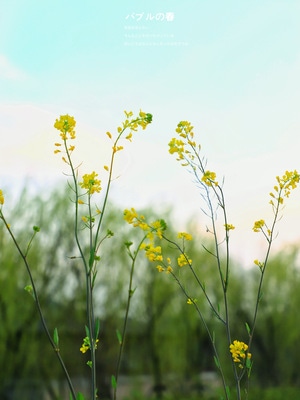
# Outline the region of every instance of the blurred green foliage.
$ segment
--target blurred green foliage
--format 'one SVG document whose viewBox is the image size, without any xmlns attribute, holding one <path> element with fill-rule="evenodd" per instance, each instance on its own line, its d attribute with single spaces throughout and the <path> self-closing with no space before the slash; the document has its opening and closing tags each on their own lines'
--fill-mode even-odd
<svg viewBox="0 0 300 400">
<path fill-rule="evenodd" d="M 121 367 L 121 374 L 129 376 L 150 375 L 155 393 L 159 398 L 165 389 L 165 393 L 181 395 L 192 390 L 202 394 L 204 400 L 206 387 L 200 379 L 201 372 L 214 370 L 211 347 L 193 306 L 188 305 L 180 289 L 167 274 L 159 273 L 141 253 L 134 277 L 134 292 L 123 361 Z M 73 214 L 69 194 L 58 188 L 42 196 L 33 196 L 25 189 L 12 209 L 9 204 L 9 194 L 6 195 L 6 208 L 11 209 L 9 221 L 21 245 L 26 247 L 34 225 L 38 225 L 41 229 L 34 241 L 29 257 L 41 302 L 50 331 L 58 327 L 61 353 L 73 377 L 79 382 L 87 375 L 86 358 L 79 351 L 85 332 L 84 274 L 77 259 L 76 248 L 73 235 Z M 42 330 L 32 298 L 23 288 L 30 283 L 25 270 L 4 227 L 0 224 L 0 356 L 0 396 L 1 400 L 42 398 L 41 393 L 46 391 L 51 399 L 60 399 L 63 374 Z M 299 248 L 291 246 L 273 257 L 268 267 L 257 328 L 252 350 L 254 364 L 252 376 L 254 387 L 248 399 L 298 399 L 300 383 L 298 369 L 300 356 L 299 339 L 300 315 L 298 311 L 300 301 Z M 96 306 L 95 310 L 101 321 L 99 350 L 97 354 L 100 399 L 109 398 L 109 387 L 110 377 L 115 371 L 118 348 L 116 330 L 121 328 L 127 294 L 130 265 L 124 242 L 131 240 L 135 246 L 141 238 L 123 220 L 123 211 L 111 206 L 106 216 L 105 228 L 114 232 L 114 236 L 103 242 L 95 293 Z M 232 263 L 230 301 L 234 306 L 235 314 L 231 316 L 233 336 L 241 339 L 246 336 L 245 322 L 250 322 L 259 270 L 248 271 Z M 195 238 L 191 243 L 188 251 L 196 270 L 217 305 L 222 294 L 217 288 L 217 274 L 212 256 L 202 248 L 203 240 L 192 223 L 187 229 Z M 222 327 L 199 295 L 196 285 L 189 275 L 189 269 L 181 268 L 181 280 L 189 282 L 189 290 L 209 318 L 211 325 L 216 332 Z M 171 226 L 172 212 L 156 215 L 154 211 L 147 210 L 147 215 L 154 219 L 163 217 L 168 223 L 169 234 L 176 236 L 176 230 Z M 279 398 L 271 387 L 280 385 L 295 387 L 295 396 L 292 388 Z M 229 358 L 225 340 L 218 343 L 219 352 Z M 263 395 L 255 395 L 255 386 L 270 387 Z M 171 257 L 176 257 L 175 249 L 166 245 L 165 249 Z"/>
</svg>

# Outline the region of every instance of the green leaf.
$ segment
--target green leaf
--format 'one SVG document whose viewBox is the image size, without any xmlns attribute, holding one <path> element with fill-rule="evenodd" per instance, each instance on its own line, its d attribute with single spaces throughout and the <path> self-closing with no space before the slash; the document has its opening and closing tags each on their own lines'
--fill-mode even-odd
<svg viewBox="0 0 300 400">
<path fill-rule="evenodd" d="M 108 238 L 114 236 L 114 233 L 110 230 L 108 228 L 107 232 L 107 236 Z"/>
<path fill-rule="evenodd" d="M 117 328 L 116 332 L 117 338 L 120 345 L 122 344 L 122 336 L 119 330 Z"/>
<path fill-rule="evenodd" d="M 226 385 L 225 389 L 227 394 L 228 399 L 232 398 L 231 397 L 230 390 L 229 386 Z"/>
<path fill-rule="evenodd" d="M 100 327 L 100 321 L 98 317 L 95 321 L 95 339 L 97 339 L 99 335 Z"/>
<path fill-rule="evenodd" d="M 167 222 L 166 224 L 165 220 L 161 219 L 158 221 L 160 222 L 160 226 L 163 231 L 166 231 L 167 229 Z"/>
<path fill-rule="evenodd" d="M 130 246 L 132 246 L 133 242 L 129 241 L 127 242 L 125 242 L 124 245 L 129 249 Z"/>
<path fill-rule="evenodd" d="M 58 331 L 56 327 L 54 330 L 53 337 L 54 344 L 56 345 L 57 348 L 59 345 L 59 340 Z"/>
<path fill-rule="evenodd" d="M 86 326 L 85 325 L 85 329 L 86 335 L 89 339 L 90 337 L 90 332 L 88 327 Z"/>
<path fill-rule="evenodd" d="M 218 369 L 220 369 L 220 364 L 216 356 L 214 356 L 214 361 Z"/>
<path fill-rule="evenodd" d="M 85 400 L 85 399 L 84 395 L 80 392 L 78 392 L 76 398 L 76 400 Z"/>
<path fill-rule="evenodd" d="M 116 389 L 117 387 L 117 383 L 116 379 L 114 375 L 112 375 L 111 378 L 111 384 L 113 389 Z"/>
<path fill-rule="evenodd" d="M 250 336 L 251 330 L 247 322 L 245 324 L 248 335 Z"/>
<path fill-rule="evenodd" d="M 147 113 L 145 118 L 148 123 L 151 123 L 152 122 L 152 118 L 153 118 L 152 114 L 148 113 Z"/>
<path fill-rule="evenodd" d="M 34 292 L 32 286 L 30 285 L 28 285 L 24 287 L 24 290 L 26 290 L 26 292 L 30 294 L 31 297 L 35 300 Z"/>
<path fill-rule="evenodd" d="M 246 360 L 246 368 L 251 369 L 252 367 L 252 363 L 251 359 L 247 357 Z"/>
</svg>

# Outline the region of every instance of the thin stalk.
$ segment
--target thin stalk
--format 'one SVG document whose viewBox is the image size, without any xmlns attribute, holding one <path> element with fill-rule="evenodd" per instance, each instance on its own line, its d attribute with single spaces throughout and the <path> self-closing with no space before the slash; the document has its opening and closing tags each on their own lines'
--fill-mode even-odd
<svg viewBox="0 0 300 400">
<path fill-rule="evenodd" d="M 2 211 L 0 211 L 0 216 L 4 223 L 17 249 L 17 250 L 21 257 L 24 263 L 29 277 L 33 292 L 33 295 L 37 309 L 43 328 L 50 343 L 56 354 L 60 364 L 66 377 L 68 384 L 73 400 L 76 400 L 76 394 L 70 377 L 65 364 L 61 356 L 60 351 L 56 344 L 54 342 L 50 333 L 44 317 L 42 309 L 40 303 L 36 287 L 31 270 L 31 269 L 26 257 L 28 253 L 28 250 L 24 254 L 20 247 L 6 220 L 3 215 Z"/>
<path fill-rule="evenodd" d="M 164 235 L 162 235 L 163 239 L 175 246 L 186 258 L 186 260 L 193 275 L 197 283 L 201 289 L 211 309 L 217 318 L 218 319 L 224 324 L 225 324 L 225 320 L 222 318 L 220 314 L 216 309 L 212 303 L 208 295 L 207 294 L 204 286 L 197 275 L 194 269 L 183 252 L 182 251 L 179 245 L 175 242 L 169 239 Z"/>
<path fill-rule="evenodd" d="M 91 384 L 92 400 L 96 400 L 96 373 L 95 350 L 94 330 L 93 311 L 93 300 L 91 282 L 91 270 L 90 265 L 87 261 L 82 248 L 78 234 L 79 217 L 78 216 L 78 201 L 79 197 L 77 177 L 77 173 L 72 161 L 67 145 L 67 141 L 64 139 L 64 145 L 68 160 L 68 163 L 71 169 L 71 174 L 73 181 L 75 196 L 75 214 L 74 233 L 75 239 L 82 261 L 84 265 L 86 276 L 86 307 L 87 319 L 89 331 L 90 349 L 92 365 L 91 363 Z M 89 198 L 88 205 L 90 216 L 90 223 L 91 225 L 91 217 L 90 196 Z M 90 226 L 90 243 L 92 239 L 92 230 Z M 91 250 L 90 251 L 90 259 L 91 257 Z"/>
<path fill-rule="evenodd" d="M 274 229 L 277 222 L 280 207 L 280 203 L 278 199 L 277 204 L 275 211 L 274 218 L 270 232 L 270 236 L 266 237 L 268 242 L 268 245 L 264 262 L 264 264 L 261 270 L 261 275 L 259 283 L 256 301 L 254 313 L 252 323 L 251 329 L 248 346 L 249 346 L 249 351 L 253 340 L 254 331 L 255 331 L 258 313 L 262 289 L 263 282 L 270 254 L 272 243 L 273 241 Z M 280 197 L 282 190 L 279 193 L 279 197 Z"/>
<path fill-rule="evenodd" d="M 133 294 L 132 283 L 133 285 L 133 278 L 136 260 L 141 246 L 144 241 L 146 236 L 144 236 L 133 255 L 132 254 L 128 248 L 129 255 L 132 260 L 131 268 L 130 273 L 130 277 L 128 287 L 128 294 L 126 307 L 123 325 L 121 337 L 121 340 L 117 362 L 115 380 L 116 378 L 116 384 L 113 391 L 113 400 L 116 400 L 117 396 L 117 389 L 118 379 L 120 371 L 121 361 L 123 353 L 126 333 L 129 313 L 131 301 Z"/>
<path fill-rule="evenodd" d="M 192 299 L 191 300 L 192 302 L 195 307 L 198 314 L 200 318 L 209 337 L 213 350 L 215 357 L 217 361 L 217 366 L 220 372 L 223 387 L 226 398 L 226 400 L 230 400 L 227 393 L 226 388 L 226 382 L 225 378 L 220 361 L 220 360 L 213 335 L 211 333 L 203 315 L 196 302 Z M 190 297 L 183 286 L 180 281 L 177 277 L 173 272 L 170 272 L 180 287 L 187 299 L 190 299 Z"/>
</svg>

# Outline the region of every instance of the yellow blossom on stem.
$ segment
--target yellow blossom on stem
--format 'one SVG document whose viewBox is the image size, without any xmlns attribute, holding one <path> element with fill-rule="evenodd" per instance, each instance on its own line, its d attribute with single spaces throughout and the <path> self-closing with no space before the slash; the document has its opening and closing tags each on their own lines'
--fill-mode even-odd
<svg viewBox="0 0 300 400">
<path fill-rule="evenodd" d="M 208 170 L 206 171 L 205 171 L 201 179 L 207 186 L 212 186 L 214 184 L 216 186 L 218 186 L 218 182 L 216 180 L 216 173 Z"/>
<path fill-rule="evenodd" d="M 265 223 L 265 222 L 262 218 L 261 220 L 255 221 L 254 224 L 253 228 L 252 228 L 254 232 L 259 232 L 264 227 Z"/>
<path fill-rule="evenodd" d="M 90 340 L 89 337 L 85 337 L 83 340 L 83 343 L 81 347 L 80 346 L 80 350 L 83 354 L 85 353 L 91 348 L 90 344 Z M 99 341 L 99 339 L 96 339 L 95 345 L 95 349 L 97 349 L 97 344 Z"/>
<path fill-rule="evenodd" d="M 130 224 L 132 224 L 135 219 L 139 216 L 134 208 L 129 209 L 125 209 L 123 214 L 125 221 L 129 223 Z"/>
<path fill-rule="evenodd" d="M 255 265 L 256 265 L 261 269 L 265 268 L 264 267 L 264 263 L 259 261 L 259 260 L 256 259 L 253 261 Z"/>
<path fill-rule="evenodd" d="M 126 116 L 126 118 L 129 118 L 133 116 L 133 112 L 131 111 L 127 112 L 126 109 L 124 112 Z"/>
<path fill-rule="evenodd" d="M 73 139 L 76 137 L 75 132 L 76 121 L 75 121 L 74 117 L 70 116 L 68 114 L 64 115 L 61 115 L 59 119 L 56 119 L 55 124 L 54 122 L 54 127 L 61 132 L 60 135 L 61 136 L 63 140 L 67 140 L 68 138 Z"/>
<path fill-rule="evenodd" d="M 236 229 L 235 228 L 235 226 L 231 224 L 224 224 L 225 230 L 227 231 Z"/>
<path fill-rule="evenodd" d="M 86 189 L 90 195 L 91 195 L 96 192 L 98 192 L 98 194 L 101 190 L 101 181 L 98 179 L 95 178 L 99 175 L 94 171 L 90 174 L 87 174 L 83 175 L 82 179 L 84 179 L 80 183 L 81 188 Z"/>
<path fill-rule="evenodd" d="M 152 244 L 149 244 L 144 247 L 146 257 L 152 262 L 153 261 L 163 261 L 163 258 L 161 254 L 161 247 L 159 246 L 154 247 Z"/>
<path fill-rule="evenodd" d="M 179 232 L 177 236 L 178 238 L 182 238 L 186 240 L 191 241 L 193 239 L 191 234 L 189 234 L 185 232 Z"/>
<path fill-rule="evenodd" d="M 236 340 L 235 339 L 231 345 L 230 343 L 230 351 L 232 355 L 233 361 L 237 363 L 240 363 L 246 359 L 246 356 L 249 360 L 251 357 L 251 353 L 249 353 L 247 352 L 248 348 L 248 345 L 241 341 Z M 241 367 L 243 366 L 241 365 L 240 365 Z"/>
<path fill-rule="evenodd" d="M 5 200 L 4 197 L 3 191 L 1 189 L 0 192 L 0 205 L 3 205 Z"/>
<path fill-rule="evenodd" d="M 177 259 L 178 264 L 181 268 L 182 267 L 186 265 L 191 265 L 192 261 L 192 260 L 188 258 L 186 254 L 182 253 Z"/>
<path fill-rule="evenodd" d="M 300 176 L 298 172 L 296 170 L 292 171 L 286 171 L 283 175 L 282 177 L 276 176 L 277 183 L 278 184 L 273 186 L 275 193 L 271 192 L 270 195 L 273 198 L 270 200 L 270 205 L 271 203 L 274 207 L 274 201 L 272 199 L 275 199 L 277 200 L 279 204 L 283 204 L 284 200 L 283 197 L 284 197 L 288 198 L 290 194 L 291 190 L 295 189 L 300 180 Z"/>
<path fill-rule="evenodd" d="M 118 152 L 119 151 L 123 150 L 123 146 L 113 146 L 112 148 L 114 153 Z"/>
<path fill-rule="evenodd" d="M 184 143 L 182 140 L 174 138 L 173 137 L 169 143 L 169 153 L 171 154 L 178 153 L 180 159 L 182 159 L 184 158 L 182 154 L 184 153 Z"/>
</svg>

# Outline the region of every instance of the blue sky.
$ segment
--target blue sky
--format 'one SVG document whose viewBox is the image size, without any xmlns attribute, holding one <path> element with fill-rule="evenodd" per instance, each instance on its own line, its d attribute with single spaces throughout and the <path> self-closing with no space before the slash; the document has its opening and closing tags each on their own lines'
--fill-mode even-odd
<svg viewBox="0 0 300 400">
<path fill-rule="evenodd" d="M 138 1 L 113 0 L 109 2 L 90 0 L 85 2 L 12 0 L 1 4 L 0 25 L 0 175 L 4 185 L 16 186 L 27 178 L 39 186 L 62 177 L 62 165 L 52 152 L 55 133 L 52 127 L 56 116 L 66 113 L 74 115 L 78 122 L 78 134 L 79 138 L 78 157 L 84 160 L 86 168 L 100 169 L 109 149 L 104 138 L 106 130 L 112 130 L 122 121 L 124 109 L 137 111 L 141 108 L 154 116 L 153 124 L 147 132 L 141 133 L 119 158 L 118 171 L 119 177 L 113 190 L 114 200 L 126 206 L 144 207 L 148 203 L 160 208 L 162 204 L 173 204 L 179 219 L 198 213 L 200 199 L 189 177 L 168 153 L 167 145 L 179 120 L 188 119 L 193 123 L 205 156 L 209 158 L 209 167 L 225 178 L 225 187 L 230 215 L 242 234 L 236 233 L 237 248 L 241 248 L 240 237 L 248 238 L 246 232 L 251 231 L 252 221 L 271 214 L 267 204 L 274 177 L 288 169 L 299 169 L 300 127 L 299 107 L 300 93 L 299 21 L 300 1 L 253 0 L 229 1 L 176 0 Z M 281 242 L 300 239 L 300 234 L 297 230 L 300 221 L 299 194 L 296 194 L 285 211 L 285 224 L 280 224 Z"/>
</svg>

